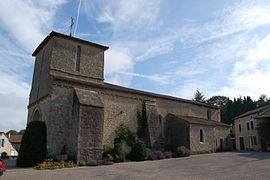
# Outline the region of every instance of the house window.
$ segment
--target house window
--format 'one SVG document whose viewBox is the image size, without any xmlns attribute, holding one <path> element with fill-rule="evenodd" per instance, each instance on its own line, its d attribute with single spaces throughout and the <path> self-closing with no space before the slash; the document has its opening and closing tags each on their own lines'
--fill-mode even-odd
<svg viewBox="0 0 270 180">
<path fill-rule="evenodd" d="M 250 129 L 249 122 L 247 122 L 247 129 L 249 132 Z"/>
<path fill-rule="evenodd" d="M 239 126 L 239 132 L 241 132 L 241 124 L 239 124 L 238 128 Z"/>
<path fill-rule="evenodd" d="M 200 129 L 200 142 L 204 142 L 204 136 L 203 131 L 204 130 Z"/>
<path fill-rule="evenodd" d="M 207 110 L 207 119 L 210 120 L 211 120 L 211 111 L 209 110 Z"/>
<path fill-rule="evenodd" d="M 76 59 L 75 65 L 76 71 L 80 71 L 80 62 L 81 50 L 81 46 L 78 45 L 76 51 L 76 55 L 75 59 Z"/>
<path fill-rule="evenodd" d="M 254 125 L 253 121 L 249 122 L 251 123 L 251 130 L 254 130 Z"/>
<path fill-rule="evenodd" d="M 4 147 L 5 143 L 4 145 L 5 140 L 4 139 L 0 139 L 0 147 Z"/>
<path fill-rule="evenodd" d="M 229 145 L 228 146 L 229 142 L 228 144 L 228 138 L 226 138 L 225 141 L 225 146 L 228 147 Z"/>
<path fill-rule="evenodd" d="M 253 141 L 253 145 L 257 145 L 257 140 L 256 136 L 252 136 Z"/>
</svg>

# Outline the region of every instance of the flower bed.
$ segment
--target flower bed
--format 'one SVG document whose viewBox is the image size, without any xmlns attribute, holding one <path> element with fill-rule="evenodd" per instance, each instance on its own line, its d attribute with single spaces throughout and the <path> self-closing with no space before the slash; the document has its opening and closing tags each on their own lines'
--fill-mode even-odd
<svg viewBox="0 0 270 180">
<path fill-rule="evenodd" d="M 68 168 L 75 167 L 77 166 L 74 162 L 70 161 L 58 161 L 60 162 L 54 161 L 45 161 L 45 162 L 38 164 L 33 168 L 41 170 L 46 169 L 53 169 Z"/>
</svg>

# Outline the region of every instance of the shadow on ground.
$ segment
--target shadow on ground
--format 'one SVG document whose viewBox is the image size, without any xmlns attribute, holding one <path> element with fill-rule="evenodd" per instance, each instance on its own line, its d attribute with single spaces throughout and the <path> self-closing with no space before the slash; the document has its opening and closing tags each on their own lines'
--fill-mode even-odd
<svg viewBox="0 0 270 180">
<path fill-rule="evenodd" d="M 234 152 L 239 156 L 241 156 L 255 159 L 260 160 L 270 159 L 270 152 L 259 152 L 247 151 L 245 152 Z"/>
</svg>

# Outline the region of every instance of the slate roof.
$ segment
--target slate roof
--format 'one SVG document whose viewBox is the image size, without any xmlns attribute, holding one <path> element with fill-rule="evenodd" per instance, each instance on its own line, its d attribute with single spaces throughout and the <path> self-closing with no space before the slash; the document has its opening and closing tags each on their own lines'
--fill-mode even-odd
<svg viewBox="0 0 270 180">
<path fill-rule="evenodd" d="M 180 119 L 185 121 L 190 124 L 196 124 L 210 126 L 215 126 L 230 127 L 230 126 L 221 122 L 205 119 L 196 117 L 186 116 L 182 116 L 176 115 L 178 116 L 171 114 L 167 115 L 170 116 L 176 119 Z"/>
<path fill-rule="evenodd" d="M 97 94 L 97 93 L 92 91 L 78 88 L 74 88 L 76 94 L 80 104 L 91 106 L 98 107 L 104 107 L 104 106 L 101 100 Z"/>
<path fill-rule="evenodd" d="M 21 143 L 22 137 L 24 135 L 10 135 L 9 141 L 12 143 Z"/>
</svg>

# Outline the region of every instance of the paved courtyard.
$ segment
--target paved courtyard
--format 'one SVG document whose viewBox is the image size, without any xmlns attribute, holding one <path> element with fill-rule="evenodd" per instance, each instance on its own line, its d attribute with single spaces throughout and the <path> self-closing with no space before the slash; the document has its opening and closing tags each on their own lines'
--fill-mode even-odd
<svg viewBox="0 0 270 180">
<path fill-rule="evenodd" d="M 11 180 L 16 179 L 21 180 L 48 179 L 52 180 L 67 179 L 83 179 L 87 180 L 118 179 L 128 179 L 168 179 L 172 180 L 177 179 L 196 179 L 198 180 L 203 179 L 207 180 L 216 179 L 220 180 L 225 179 L 240 179 L 247 180 L 252 179 L 256 180 L 265 179 L 270 179 L 270 153 L 248 152 L 239 153 L 235 152 L 227 152 L 223 153 L 196 155 L 184 158 L 169 159 L 153 161 L 120 163 L 108 166 L 86 167 L 81 167 L 68 169 L 48 170 L 35 170 L 30 168 L 26 169 L 8 169 L 5 175 L 0 178 L 2 180 L 6 179 Z"/>
</svg>

